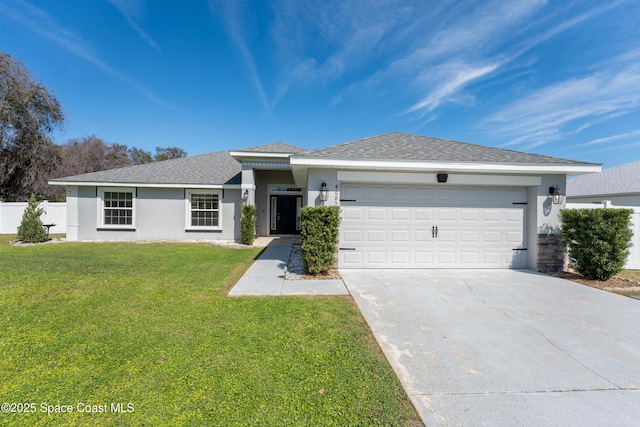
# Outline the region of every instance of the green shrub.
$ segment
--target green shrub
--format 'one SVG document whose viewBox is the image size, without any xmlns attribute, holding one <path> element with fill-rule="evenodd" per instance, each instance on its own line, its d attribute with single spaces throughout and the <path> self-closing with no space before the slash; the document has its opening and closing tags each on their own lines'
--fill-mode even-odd
<svg viewBox="0 0 640 427">
<path fill-rule="evenodd" d="M 334 256 L 338 238 L 338 233 L 340 221 L 340 208 L 337 206 L 321 206 L 319 207 L 303 207 L 301 211 L 301 249 L 305 271 L 309 274 L 315 275 L 320 274 L 324 274 L 334 266 L 335 260 Z"/>
<path fill-rule="evenodd" d="M 248 245 L 252 245 L 254 241 L 255 237 L 256 219 L 256 209 L 255 205 L 247 204 L 242 205 L 241 218 L 241 243 Z"/>
<path fill-rule="evenodd" d="M 44 242 L 46 239 L 46 232 L 40 217 L 44 210 L 44 209 L 38 207 L 39 203 L 36 198 L 35 194 L 32 193 L 28 202 L 28 205 L 24 212 L 20 226 L 18 228 L 18 240 L 29 243 L 33 243 Z"/>
<path fill-rule="evenodd" d="M 605 281 L 622 270 L 628 256 L 631 243 L 632 232 L 630 228 L 630 218 L 633 211 L 626 209 L 563 209 L 560 214 L 562 226 L 562 243 L 568 250 L 569 259 L 576 270 L 587 279 Z"/>
</svg>

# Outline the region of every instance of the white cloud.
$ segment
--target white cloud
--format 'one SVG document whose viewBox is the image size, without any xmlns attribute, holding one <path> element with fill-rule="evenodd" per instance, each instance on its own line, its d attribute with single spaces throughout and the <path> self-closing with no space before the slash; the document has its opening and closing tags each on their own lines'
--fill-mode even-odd
<svg viewBox="0 0 640 427">
<path fill-rule="evenodd" d="M 142 85 L 113 67 L 99 56 L 95 49 L 80 36 L 72 31 L 61 26 L 45 11 L 25 1 L 20 1 L 18 9 L 5 4 L 0 11 L 30 31 L 43 37 L 57 44 L 66 50 L 99 68 L 104 72 L 117 78 L 132 87 L 151 101 L 166 108 L 171 108 L 171 106 Z"/>
<path fill-rule="evenodd" d="M 579 132 L 596 122 L 627 114 L 640 107 L 640 64 L 628 64 L 620 68 L 614 66 L 607 70 L 603 70 L 584 77 L 558 82 L 538 90 L 511 104 L 501 111 L 489 117 L 483 125 L 495 135 L 511 139 L 506 145 L 514 145 L 527 144 L 527 148 L 538 146 L 561 138 L 571 133 Z"/>
<path fill-rule="evenodd" d="M 631 139 L 635 139 L 636 136 L 640 136 L 640 130 L 636 130 L 628 133 L 612 135 L 612 136 L 594 139 L 583 143 L 572 145 L 566 148 L 572 148 L 585 147 L 604 144 L 608 144 L 612 142 L 623 140 Z"/>
<path fill-rule="evenodd" d="M 221 1 L 209 0 L 209 7 L 213 16 L 217 18 L 218 11 L 220 11 L 230 37 L 237 49 L 244 64 L 244 67 L 247 77 L 257 93 L 258 97 L 267 116 L 271 115 L 271 105 L 264 89 L 255 61 L 251 52 L 244 33 L 244 23 L 245 5 L 239 1 Z"/>
<path fill-rule="evenodd" d="M 137 22 L 142 14 L 143 4 L 143 0 L 106 0 L 109 2 L 120 11 L 131 28 L 138 33 L 139 36 L 156 51 L 161 52 L 160 48 L 153 38 L 144 31 Z"/>
<path fill-rule="evenodd" d="M 420 101 L 409 108 L 405 113 L 409 113 L 418 111 L 422 116 L 434 110 L 447 100 L 451 101 L 454 95 L 468 84 L 491 73 L 497 69 L 500 64 L 496 63 L 483 66 L 473 67 L 466 66 L 465 64 L 449 63 L 443 68 L 446 70 L 429 70 L 425 72 L 427 74 L 426 79 L 431 80 L 434 73 L 438 81 L 428 86 L 434 88 Z"/>
</svg>

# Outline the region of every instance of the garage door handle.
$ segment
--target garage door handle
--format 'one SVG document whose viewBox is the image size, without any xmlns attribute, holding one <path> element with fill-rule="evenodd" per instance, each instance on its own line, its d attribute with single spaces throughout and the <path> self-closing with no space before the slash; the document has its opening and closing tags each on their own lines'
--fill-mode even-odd
<svg viewBox="0 0 640 427">
<path fill-rule="evenodd" d="M 432 238 L 437 238 L 438 236 L 438 227 L 436 226 L 432 226 Z"/>
</svg>

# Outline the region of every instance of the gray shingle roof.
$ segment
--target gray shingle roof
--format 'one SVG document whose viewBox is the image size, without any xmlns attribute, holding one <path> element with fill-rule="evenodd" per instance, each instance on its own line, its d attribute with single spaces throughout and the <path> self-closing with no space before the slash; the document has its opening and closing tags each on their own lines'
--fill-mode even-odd
<svg viewBox="0 0 640 427">
<path fill-rule="evenodd" d="M 341 158 L 368 160 L 402 160 L 471 162 L 506 163 L 546 163 L 586 165 L 590 163 L 576 161 L 504 149 L 435 138 L 395 132 L 385 134 L 357 140 L 312 151 L 302 157 Z"/>
<path fill-rule="evenodd" d="M 635 162 L 604 170 L 600 173 L 583 175 L 578 177 L 567 180 L 566 194 L 571 197 L 607 195 L 626 194 L 640 194 L 640 161 Z"/>
<path fill-rule="evenodd" d="M 56 179 L 51 181 L 60 183 L 71 182 L 94 182 L 117 183 L 168 184 L 241 184 L 241 164 L 231 157 L 228 151 L 221 151 L 212 153 L 139 165 L 90 173 Z"/>
<path fill-rule="evenodd" d="M 275 143 L 269 144 L 246 148 L 241 150 L 236 151 L 251 152 L 277 153 L 292 154 L 303 154 L 308 152 L 309 150 L 281 142 L 277 142 Z"/>
</svg>

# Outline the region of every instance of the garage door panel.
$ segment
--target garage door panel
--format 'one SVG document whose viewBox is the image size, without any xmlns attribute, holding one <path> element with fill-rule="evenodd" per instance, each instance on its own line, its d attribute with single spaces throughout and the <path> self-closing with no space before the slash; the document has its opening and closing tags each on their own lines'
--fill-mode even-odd
<svg viewBox="0 0 640 427">
<path fill-rule="evenodd" d="M 344 230 L 341 240 L 342 243 L 359 243 L 363 242 L 363 232 L 362 230 L 352 229 Z"/>
<path fill-rule="evenodd" d="M 348 250 L 340 251 L 339 264 L 343 268 L 521 268 L 526 266 L 526 251 L 512 251 L 524 247 L 525 206 L 513 206 L 525 200 L 526 194 L 525 189 L 514 189 L 506 192 L 502 189 L 411 186 L 403 185 L 387 185 L 343 184 L 342 190 L 350 201 L 343 206 L 340 245 Z M 433 236 L 432 227 L 438 226 L 437 238 Z"/>
<path fill-rule="evenodd" d="M 479 231 L 462 230 L 460 233 L 460 237 L 459 239 L 461 243 L 471 243 L 476 244 L 480 242 L 480 241 L 479 237 L 480 233 Z"/>
<path fill-rule="evenodd" d="M 409 220 L 410 217 L 409 208 L 392 208 L 391 211 L 391 220 L 394 221 L 398 221 Z"/>
<path fill-rule="evenodd" d="M 415 250 L 414 253 L 414 265 L 420 267 L 429 267 L 433 265 L 433 253 L 429 251 Z"/>
<path fill-rule="evenodd" d="M 363 265 L 363 256 L 362 252 L 358 251 L 341 251 L 339 255 L 340 256 L 341 264 L 347 267 L 357 267 Z"/>
<path fill-rule="evenodd" d="M 479 265 L 479 261 L 480 255 L 478 251 L 468 251 L 470 252 L 460 251 L 460 263 L 462 267 L 466 267 L 471 268 L 475 267 Z"/>
<path fill-rule="evenodd" d="M 366 259 L 369 266 L 374 265 L 385 265 L 387 264 L 386 259 L 386 255 L 385 251 L 373 251 L 371 250 L 366 252 Z"/>
<path fill-rule="evenodd" d="M 505 221 L 508 222 L 513 222 L 518 223 L 522 222 L 523 218 L 524 211 L 521 209 L 506 209 L 505 212 Z"/>
<path fill-rule="evenodd" d="M 366 216 L 368 220 L 373 221 L 385 221 L 387 217 L 387 209 L 386 209 L 382 207 L 373 207 L 366 210 L 367 214 Z"/>
<path fill-rule="evenodd" d="M 367 230 L 366 235 L 366 241 L 364 242 L 379 243 L 383 243 L 387 240 L 386 235 L 387 234 L 385 230 Z"/>
<path fill-rule="evenodd" d="M 456 210 L 452 208 L 442 208 L 438 210 L 437 209 L 436 219 L 438 222 L 443 223 L 448 222 L 452 222 L 456 220 Z"/>
<path fill-rule="evenodd" d="M 390 260 L 393 265 L 403 264 L 405 265 L 409 265 L 410 253 L 407 249 L 403 251 L 391 251 L 391 260 Z"/>
<path fill-rule="evenodd" d="M 343 221 L 362 221 L 362 213 L 364 209 L 365 208 L 357 208 L 349 206 L 346 206 L 342 208 L 342 215 Z"/>
<path fill-rule="evenodd" d="M 391 242 L 396 243 L 400 242 L 401 243 L 409 243 L 410 241 L 410 231 L 408 230 L 392 230 L 391 232 L 391 236 L 390 238 Z"/>
<path fill-rule="evenodd" d="M 488 244 L 496 244 L 501 242 L 501 234 L 503 234 L 499 231 L 488 231 L 484 230 L 482 234 L 482 239 L 483 243 Z"/>
<path fill-rule="evenodd" d="M 427 230 L 414 230 L 414 241 L 417 242 L 430 242 L 432 239 L 431 230 L 429 229 Z"/>
<path fill-rule="evenodd" d="M 414 211 L 414 218 L 418 221 L 432 221 L 433 219 L 433 210 L 431 209 L 419 208 L 415 208 Z"/>
<path fill-rule="evenodd" d="M 374 201 L 383 201 L 388 199 L 387 191 L 388 193 L 388 188 L 383 186 L 370 186 L 366 188 L 365 194 L 367 199 Z"/>
<path fill-rule="evenodd" d="M 412 200 L 413 196 L 412 187 L 391 187 L 391 193 L 390 197 L 392 202 L 396 203 L 409 202 Z"/>
</svg>

